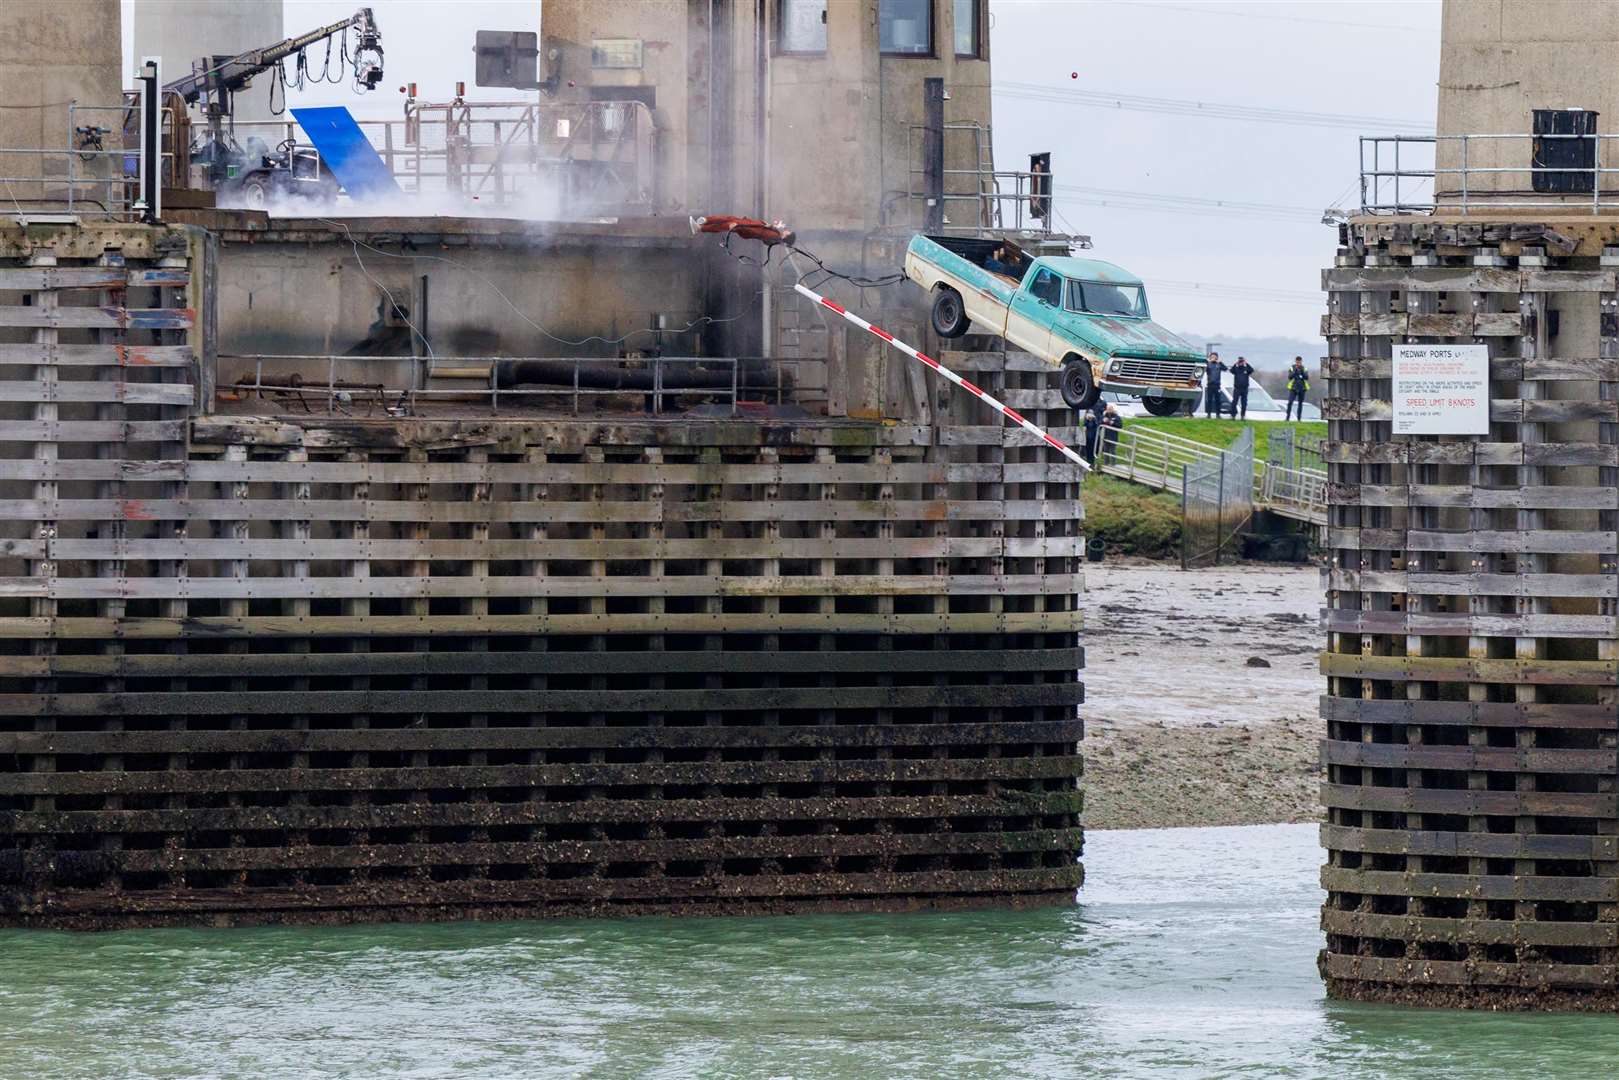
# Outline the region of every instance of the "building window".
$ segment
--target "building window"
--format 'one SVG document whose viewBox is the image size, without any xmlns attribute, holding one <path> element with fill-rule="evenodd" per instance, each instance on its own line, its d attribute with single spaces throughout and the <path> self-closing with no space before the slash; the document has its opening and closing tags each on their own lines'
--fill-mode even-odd
<svg viewBox="0 0 1619 1080">
<path fill-rule="evenodd" d="M 883 54 L 909 56 L 933 56 L 932 0 L 879 0 L 878 12 L 880 50 Z"/>
<path fill-rule="evenodd" d="M 954 50 L 957 57 L 968 58 L 977 58 L 981 57 L 980 30 L 980 0 L 954 0 Z"/>
<path fill-rule="evenodd" d="M 778 51 L 785 53 L 825 53 L 827 45 L 827 0 L 780 0 L 778 28 Z"/>
</svg>

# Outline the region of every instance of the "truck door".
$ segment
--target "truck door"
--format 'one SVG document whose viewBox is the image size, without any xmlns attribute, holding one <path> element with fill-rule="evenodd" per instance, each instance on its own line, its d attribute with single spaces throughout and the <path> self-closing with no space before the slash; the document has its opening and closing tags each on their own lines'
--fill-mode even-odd
<svg viewBox="0 0 1619 1080">
<path fill-rule="evenodd" d="M 1048 357 L 1050 351 L 1051 327 L 1061 309 L 1063 278 L 1050 269 L 1044 266 L 1033 269 L 1027 285 L 1016 293 L 1008 310 L 1008 318 L 1005 336 L 1009 342 L 1037 356 Z"/>
</svg>

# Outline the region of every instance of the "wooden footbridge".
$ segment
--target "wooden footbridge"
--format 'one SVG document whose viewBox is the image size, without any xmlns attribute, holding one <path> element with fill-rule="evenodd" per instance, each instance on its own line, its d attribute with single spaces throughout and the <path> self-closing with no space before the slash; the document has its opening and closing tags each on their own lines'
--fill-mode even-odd
<svg viewBox="0 0 1619 1080">
<path fill-rule="evenodd" d="M 1116 444 L 1105 453 L 1098 451 L 1098 471 L 1158 489 L 1181 493 L 1186 466 L 1207 462 L 1226 453 L 1218 447 L 1146 427 L 1129 425 L 1118 433 Z M 1253 470 L 1253 507 L 1318 526 L 1326 526 L 1326 474 L 1323 470 L 1285 466 L 1255 459 Z"/>
</svg>

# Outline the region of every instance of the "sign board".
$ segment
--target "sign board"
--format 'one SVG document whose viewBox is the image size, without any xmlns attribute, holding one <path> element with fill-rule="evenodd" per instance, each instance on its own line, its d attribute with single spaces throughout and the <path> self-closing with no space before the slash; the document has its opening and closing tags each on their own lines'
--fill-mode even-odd
<svg viewBox="0 0 1619 1080">
<path fill-rule="evenodd" d="M 499 87 L 537 90 L 541 85 L 538 79 L 538 36 L 536 32 L 498 31 L 478 30 L 475 37 L 475 85 L 479 87 Z"/>
<path fill-rule="evenodd" d="M 1393 345 L 1392 399 L 1393 431 L 1394 435 L 1484 435 L 1489 433 L 1489 365 L 1486 345 Z"/>
</svg>

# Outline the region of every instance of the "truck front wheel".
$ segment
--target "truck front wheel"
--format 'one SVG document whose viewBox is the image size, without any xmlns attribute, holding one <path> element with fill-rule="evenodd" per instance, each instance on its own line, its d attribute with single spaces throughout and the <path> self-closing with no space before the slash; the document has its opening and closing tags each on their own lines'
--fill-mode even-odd
<svg viewBox="0 0 1619 1080">
<path fill-rule="evenodd" d="M 1082 358 L 1071 358 L 1065 362 L 1061 372 L 1061 392 L 1064 402 L 1071 408 L 1082 411 L 1091 408 L 1095 403 L 1099 395 L 1099 389 L 1095 382 L 1089 361 Z"/>
<path fill-rule="evenodd" d="M 933 328 L 940 337 L 948 339 L 960 337 L 966 333 L 970 325 L 961 296 L 950 288 L 941 288 L 936 291 L 932 307 L 931 320 Z"/>
<path fill-rule="evenodd" d="M 1183 403 L 1180 399 L 1161 397 L 1154 398 L 1142 397 L 1142 403 L 1148 413 L 1156 417 L 1172 417 L 1181 411 Z"/>
</svg>

